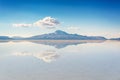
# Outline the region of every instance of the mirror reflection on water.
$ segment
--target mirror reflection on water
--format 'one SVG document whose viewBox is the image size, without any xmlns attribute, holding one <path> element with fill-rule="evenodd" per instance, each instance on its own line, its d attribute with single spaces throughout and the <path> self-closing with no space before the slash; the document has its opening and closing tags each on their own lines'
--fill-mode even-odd
<svg viewBox="0 0 120 80">
<path fill-rule="evenodd" d="M 0 41 L 0 80 L 119 80 L 120 78 L 119 73 L 120 75 L 120 41 L 98 41 L 100 40 L 94 41 L 88 41 L 82 40 L 84 41 L 76 40 L 41 40 L 39 41 Z"/>
</svg>

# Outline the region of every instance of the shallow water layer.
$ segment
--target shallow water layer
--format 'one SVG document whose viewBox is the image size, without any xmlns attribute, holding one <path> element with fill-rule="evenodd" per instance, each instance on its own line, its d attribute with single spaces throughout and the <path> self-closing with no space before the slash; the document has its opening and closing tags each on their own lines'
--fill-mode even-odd
<svg viewBox="0 0 120 80">
<path fill-rule="evenodd" d="M 120 80 L 120 41 L 80 41 L 78 40 L 74 41 L 67 40 L 63 41 L 59 40 L 55 41 L 56 40 L 51 41 L 45 40 L 47 41 L 42 40 L 40 41 L 0 41 L 0 80 Z"/>
</svg>

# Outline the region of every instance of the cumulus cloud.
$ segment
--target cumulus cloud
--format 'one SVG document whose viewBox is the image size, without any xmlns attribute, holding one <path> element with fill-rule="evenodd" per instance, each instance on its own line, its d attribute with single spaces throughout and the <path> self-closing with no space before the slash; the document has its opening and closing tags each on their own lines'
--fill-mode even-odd
<svg viewBox="0 0 120 80">
<path fill-rule="evenodd" d="M 31 26 L 45 28 L 54 28 L 61 23 L 56 19 L 51 17 L 46 17 L 42 19 L 35 22 L 31 24 L 13 24 L 14 27 L 31 27 Z"/>
<path fill-rule="evenodd" d="M 34 23 L 34 26 L 44 27 L 53 28 L 58 25 L 60 24 L 60 22 L 54 18 L 50 17 L 46 17 Z"/>
<path fill-rule="evenodd" d="M 31 24 L 19 23 L 21 24 L 12 24 L 14 28 L 15 27 L 31 27 L 33 25 Z"/>
</svg>

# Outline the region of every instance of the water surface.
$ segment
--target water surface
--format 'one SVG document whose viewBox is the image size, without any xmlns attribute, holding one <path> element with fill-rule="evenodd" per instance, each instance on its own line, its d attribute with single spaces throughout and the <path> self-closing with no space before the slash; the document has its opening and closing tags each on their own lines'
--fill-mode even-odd
<svg viewBox="0 0 120 80">
<path fill-rule="evenodd" d="M 0 80 L 120 80 L 120 41 L 81 41 L 75 40 L 77 41 L 67 41 L 69 40 L 61 41 L 59 40 L 55 41 L 51 41 L 45 40 L 47 41 L 40 40 L 42 41 L 0 41 Z"/>
</svg>

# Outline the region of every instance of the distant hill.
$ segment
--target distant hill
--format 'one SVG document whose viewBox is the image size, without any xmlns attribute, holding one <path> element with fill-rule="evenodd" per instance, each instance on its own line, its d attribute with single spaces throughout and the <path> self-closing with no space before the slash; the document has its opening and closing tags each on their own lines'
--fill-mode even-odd
<svg viewBox="0 0 120 80">
<path fill-rule="evenodd" d="M 109 40 L 120 40 L 120 38 L 112 38 Z"/>
<path fill-rule="evenodd" d="M 24 38 L 23 37 L 15 36 L 13 37 L 12 38 L 12 39 L 17 40 L 23 40 Z"/>
<path fill-rule="evenodd" d="M 40 35 L 34 36 L 27 38 L 25 39 L 34 40 L 106 40 L 106 38 L 105 37 L 97 36 L 86 36 L 75 34 L 70 34 L 60 30 L 58 30 L 52 33 Z"/>
<path fill-rule="evenodd" d="M 13 39 L 7 36 L 0 36 L 0 40 L 10 40 Z"/>
</svg>

